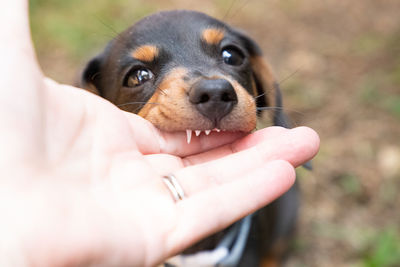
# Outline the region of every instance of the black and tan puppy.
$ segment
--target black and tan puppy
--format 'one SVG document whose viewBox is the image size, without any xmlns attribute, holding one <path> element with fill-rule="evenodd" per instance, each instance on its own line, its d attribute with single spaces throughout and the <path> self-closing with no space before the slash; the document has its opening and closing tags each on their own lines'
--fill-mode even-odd
<svg viewBox="0 0 400 267">
<path fill-rule="evenodd" d="M 189 143 L 193 133 L 198 135 L 203 132 L 208 135 L 210 131 L 238 131 L 249 132 L 255 129 L 258 112 L 268 107 L 273 110 L 272 117 L 275 125 L 287 126 L 281 107 L 281 97 L 278 86 L 268 65 L 263 61 L 261 51 L 254 41 L 242 33 L 215 19 L 201 13 L 189 11 L 170 11 L 156 14 L 143 19 L 111 41 L 102 54 L 90 61 L 83 73 L 83 87 L 107 99 L 124 110 L 135 113 L 150 121 L 157 127 L 166 131 L 185 131 Z M 241 266 L 258 266 L 267 259 L 280 257 L 284 250 L 284 243 L 293 228 L 297 210 L 297 190 L 293 187 L 288 193 L 253 216 L 251 228 L 246 247 L 237 263 Z M 218 244 L 219 236 L 200 243 L 187 251 L 191 253 L 212 249 Z"/>
</svg>

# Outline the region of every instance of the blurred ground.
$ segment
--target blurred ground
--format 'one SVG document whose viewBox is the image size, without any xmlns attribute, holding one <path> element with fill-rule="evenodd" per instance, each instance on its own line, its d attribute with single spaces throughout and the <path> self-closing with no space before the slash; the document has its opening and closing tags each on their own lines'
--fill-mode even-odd
<svg viewBox="0 0 400 267">
<path fill-rule="evenodd" d="M 130 1 L 120 0 L 79 1 L 33 0 L 31 4 L 31 16 L 33 36 L 43 70 L 49 76 L 61 82 L 72 83 L 87 60 L 94 55 L 118 32 L 147 14 L 160 10 L 182 8 L 199 10 L 224 20 L 246 31 L 259 42 L 279 78 L 285 99 L 286 110 L 296 125 L 306 125 L 315 129 L 321 136 L 321 150 L 314 162 L 314 170 L 310 173 L 299 168 L 299 175 L 302 191 L 302 207 L 298 236 L 294 244 L 294 251 L 286 266 L 400 266 L 400 42 L 400 0 L 355 0 L 351 1 L 333 0 L 279 0 L 264 1 L 258 0 L 207 0 L 199 1 L 167 0 Z"/>
</svg>

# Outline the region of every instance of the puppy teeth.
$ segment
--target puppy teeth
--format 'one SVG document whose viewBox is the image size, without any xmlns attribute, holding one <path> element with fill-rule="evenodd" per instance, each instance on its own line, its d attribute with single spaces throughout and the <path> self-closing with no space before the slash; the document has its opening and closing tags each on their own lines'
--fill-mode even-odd
<svg viewBox="0 0 400 267">
<path fill-rule="evenodd" d="M 195 130 L 195 135 L 198 136 L 200 135 L 201 131 L 202 130 Z"/>
<path fill-rule="evenodd" d="M 212 131 L 210 130 L 205 130 L 205 134 L 208 135 L 210 135 L 208 134 Z"/>
<path fill-rule="evenodd" d="M 213 131 L 220 132 L 222 130 L 215 128 L 214 127 Z"/>
<path fill-rule="evenodd" d="M 187 138 L 187 143 L 190 144 L 192 134 L 192 130 L 186 130 Z"/>
</svg>

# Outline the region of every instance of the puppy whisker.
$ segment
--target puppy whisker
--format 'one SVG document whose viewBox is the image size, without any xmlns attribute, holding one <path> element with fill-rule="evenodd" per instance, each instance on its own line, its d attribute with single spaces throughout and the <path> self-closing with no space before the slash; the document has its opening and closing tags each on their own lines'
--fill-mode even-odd
<svg viewBox="0 0 400 267">
<path fill-rule="evenodd" d="M 225 21 L 230 14 L 231 11 L 234 5 L 236 4 L 237 0 L 233 0 L 232 2 L 231 0 L 231 3 L 223 18 L 222 17 L 222 21 Z"/>
<path fill-rule="evenodd" d="M 156 90 L 160 91 L 161 94 L 165 96 L 168 96 L 168 94 L 163 90 L 159 88 Z"/>
<path fill-rule="evenodd" d="M 300 71 L 302 67 L 297 68 L 294 72 L 293 72 L 286 77 L 282 79 L 282 80 L 278 82 L 278 85 L 280 85 L 295 75 Z"/>
<path fill-rule="evenodd" d="M 243 2 L 243 3 L 235 12 L 231 17 L 232 18 L 233 18 L 248 5 L 252 0 L 250 0 Z"/>
<path fill-rule="evenodd" d="M 286 77 L 281 80 L 276 84 L 280 85 L 285 82 L 298 73 L 301 69 L 301 67 L 300 67 Z M 255 100 L 261 97 L 266 95 L 266 92 L 263 93 L 257 96 L 253 97 L 254 100 L 255 98 Z"/>
<path fill-rule="evenodd" d="M 112 26 L 105 22 L 100 16 L 96 15 L 94 15 L 94 16 L 98 22 L 100 22 L 102 25 L 113 33 L 113 35 L 111 35 L 111 38 L 118 38 L 119 34 L 119 32 L 115 30 Z"/>
<path fill-rule="evenodd" d="M 143 101 L 131 101 L 133 102 L 129 102 L 117 105 L 117 107 L 120 107 L 130 105 L 148 104 L 152 104 L 157 105 L 160 103 L 147 102 Z"/>
<path fill-rule="evenodd" d="M 280 110 L 293 113 L 299 114 L 303 116 L 305 115 L 305 114 L 299 111 L 291 109 L 284 108 L 282 107 L 271 106 L 268 106 L 264 107 L 257 107 L 256 110 L 259 111 L 270 110 L 274 111 L 276 110 Z"/>
<path fill-rule="evenodd" d="M 259 98 L 260 97 L 264 96 L 266 93 L 263 93 L 255 97 L 252 98 L 255 99 L 255 100 Z"/>
</svg>

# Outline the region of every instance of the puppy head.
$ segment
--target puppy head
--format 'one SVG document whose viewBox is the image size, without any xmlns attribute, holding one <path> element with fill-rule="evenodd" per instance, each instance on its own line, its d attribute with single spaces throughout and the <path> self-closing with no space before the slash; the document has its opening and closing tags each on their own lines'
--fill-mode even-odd
<svg viewBox="0 0 400 267">
<path fill-rule="evenodd" d="M 138 114 L 151 122 L 157 127 L 165 131 L 208 130 L 219 129 L 223 130 L 249 132 L 256 127 L 257 107 L 277 107 L 281 105 L 279 89 L 268 65 L 263 61 L 260 49 L 250 38 L 225 24 L 204 14 L 191 11 L 167 11 L 146 17 L 119 35 L 109 43 L 104 52 L 89 62 L 83 73 L 82 82 L 83 87 L 109 100 L 124 110 Z M 277 108 L 274 115 L 276 125 L 283 125 L 279 122 L 284 116 Z"/>
</svg>

